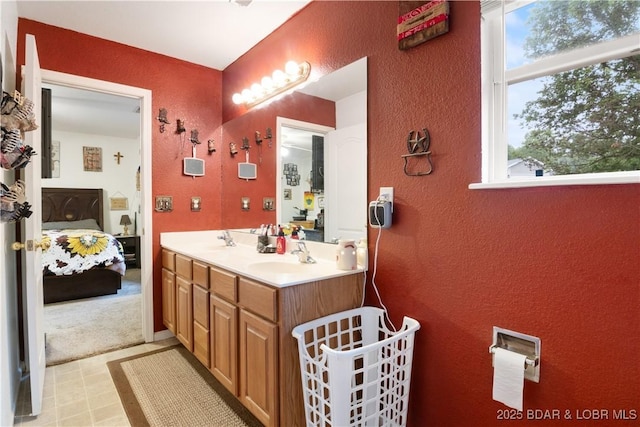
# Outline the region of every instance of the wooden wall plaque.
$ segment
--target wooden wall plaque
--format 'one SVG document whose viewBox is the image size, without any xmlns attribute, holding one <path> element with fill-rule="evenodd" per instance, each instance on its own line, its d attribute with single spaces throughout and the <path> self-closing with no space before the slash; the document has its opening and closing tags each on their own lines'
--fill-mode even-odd
<svg viewBox="0 0 640 427">
<path fill-rule="evenodd" d="M 399 13 L 397 31 L 398 45 L 400 50 L 407 50 L 424 42 L 440 35 L 447 33 L 449 29 L 449 4 L 448 0 L 435 0 L 424 3 L 424 1 L 399 1 Z"/>
<path fill-rule="evenodd" d="M 125 197 L 111 197 L 110 200 L 110 210 L 128 210 L 128 199 Z"/>
</svg>

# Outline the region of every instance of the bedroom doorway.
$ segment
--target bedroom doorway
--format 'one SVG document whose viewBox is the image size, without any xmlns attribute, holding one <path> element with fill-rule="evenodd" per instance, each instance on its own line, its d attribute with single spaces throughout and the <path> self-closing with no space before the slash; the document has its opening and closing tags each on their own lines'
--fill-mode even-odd
<svg viewBox="0 0 640 427">
<path fill-rule="evenodd" d="M 102 147 L 102 163 L 110 162 L 110 167 L 114 164 L 124 164 L 123 154 L 128 157 L 130 167 L 132 158 L 137 157 L 137 167 L 127 175 L 127 182 L 135 183 L 136 190 L 122 197 L 127 190 L 119 190 L 117 185 L 109 190 L 105 202 L 105 231 L 114 234 L 122 233 L 123 227 L 120 223 L 123 215 L 128 215 L 132 222 L 129 228 L 139 240 L 139 249 L 138 258 L 139 270 L 132 272 L 135 279 L 140 281 L 140 292 L 142 301 L 140 314 L 142 335 L 145 342 L 154 341 L 153 318 L 152 248 L 151 195 L 151 91 L 144 89 L 57 72 L 42 70 L 43 87 L 67 91 L 81 91 L 86 98 L 85 103 L 98 102 L 103 107 L 115 108 L 119 104 L 118 108 L 136 108 L 136 126 L 139 133 L 137 148 L 127 151 Z M 118 116 L 116 112 L 106 111 L 96 119 L 95 127 L 102 127 L 102 132 L 106 132 L 103 127 L 130 127 L 131 123 L 124 123 L 121 115 L 119 125 L 111 124 L 106 115 Z M 127 199 L 127 210 L 109 210 L 110 198 Z M 74 149 L 76 158 L 71 161 L 82 162 L 82 148 Z M 58 153 L 54 153 L 54 162 L 56 154 L 61 157 L 67 156 L 63 145 Z M 111 178 L 104 176 L 102 188 L 112 182 Z M 91 147 L 91 141 L 83 141 L 79 145 Z M 78 130 L 83 133 L 92 133 L 86 130 Z M 42 186 L 49 186 L 46 179 Z M 97 100 L 96 96 L 102 97 L 102 101 Z M 106 98 L 114 102 L 105 102 Z M 54 183 L 55 177 L 49 182 Z"/>
</svg>

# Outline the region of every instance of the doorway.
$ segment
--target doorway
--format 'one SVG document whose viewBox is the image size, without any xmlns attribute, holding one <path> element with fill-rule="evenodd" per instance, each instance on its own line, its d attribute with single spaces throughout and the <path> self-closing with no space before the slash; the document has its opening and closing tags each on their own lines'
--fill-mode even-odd
<svg viewBox="0 0 640 427">
<path fill-rule="evenodd" d="M 139 199 L 135 201 L 140 207 L 138 216 L 139 220 L 136 225 L 137 233 L 140 237 L 140 277 L 142 301 L 142 334 L 145 342 L 150 342 L 154 340 L 153 322 L 153 306 L 152 237 L 151 192 L 151 90 L 139 88 L 47 70 L 42 70 L 42 81 L 45 86 L 56 86 L 86 90 L 86 91 L 138 100 L 139 105 L 140 155 L 139 174 Z"/>
</svg>

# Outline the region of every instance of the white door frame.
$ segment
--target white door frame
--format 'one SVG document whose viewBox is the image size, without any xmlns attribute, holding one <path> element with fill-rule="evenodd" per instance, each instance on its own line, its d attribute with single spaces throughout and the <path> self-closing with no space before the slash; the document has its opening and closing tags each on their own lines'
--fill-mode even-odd
<svg viewBox="0 0 640 427">
<path fill-rule="evenodd" d="M 152 163 L 152 90 L 140 88 L 43 69 L 41 73 L 43 83 L 54 84 L 139 99 L 140 103 L 141 179 L 141 254 L 142 329 L 145 342 L 152 342 L 154 338 L 153 305 L 152 231 L 152 213 L 150 207 L 153 206 L 151 189 L 152 185 L 152 177 L 151 173 Z"/>
<path fill-rule="evenodd" d="M 277 116 L 276 121 L 276 175 L 279 179 L 276 179 L 276 193 L 279 199 L 283 193 L 282 181 L 279 177 L 283 167 L 282 156 L 281 152 L 282 148 L 282 127 L 298 129 L 325 135 L 330 132 L 336 129 L 332 127 L 298 120 L 285 117 Z M 278 202 L 276 202 L 276 217 L 277 224 L 282 224 L 289 221 L 283 218 L 283 209 L 280 208 Z"/>
</svg>

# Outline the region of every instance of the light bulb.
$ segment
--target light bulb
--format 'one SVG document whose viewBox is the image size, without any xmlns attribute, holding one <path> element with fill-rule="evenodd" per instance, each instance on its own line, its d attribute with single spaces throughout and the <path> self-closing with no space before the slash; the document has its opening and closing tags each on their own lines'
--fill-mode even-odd
<svg viewBox="0 0 640 427">
<path fill-rule="evenodd" d="M 264 93 L 264 89 L 263 88 L 260 84 L 256 83 L 253 83 L 251 87 L 251 91 L 253 94 L 255 98 L 259 98 Z"/>
<path fill-rule="evenodd" d="M 232 100 L 233 102 L 238 105 L 243 103 L 244 101 L 243 96 L 239 93 L 235 93 L 234 95 L 233 93 Z"/>
<path fill-rule="evenodd" d="M 273 83 L 274 81 L 275 86 L 279 87 L 283 86 L 286 82 L 286 76 L 284 72 L 280 70 L 275 70 L 273 73 L 272 77 Z"/>
<path fill-rule="evenodd" d="M 288 61 L 285 66 L 285 72 L 290 76 L 295 77 L 299 75 L 300 73 L 300 68 L 298 64 L 294 61 Z"/>
<path fill-rule="evenodd" d="M 254 96 L 250 89 L 244 89 L 242 92 L 242 97 L 244 98 L 244 102 L 251 102 L 254 98 Z"/>
<path fill-rule="evenodd" d="M 269 91 L 273 86 L 273 81 L 271 77 L 267 76 L 266 76 L 262 78 L 261 83 L 261 84 L 265 90 L 265 91 Z"/>
</svg>

